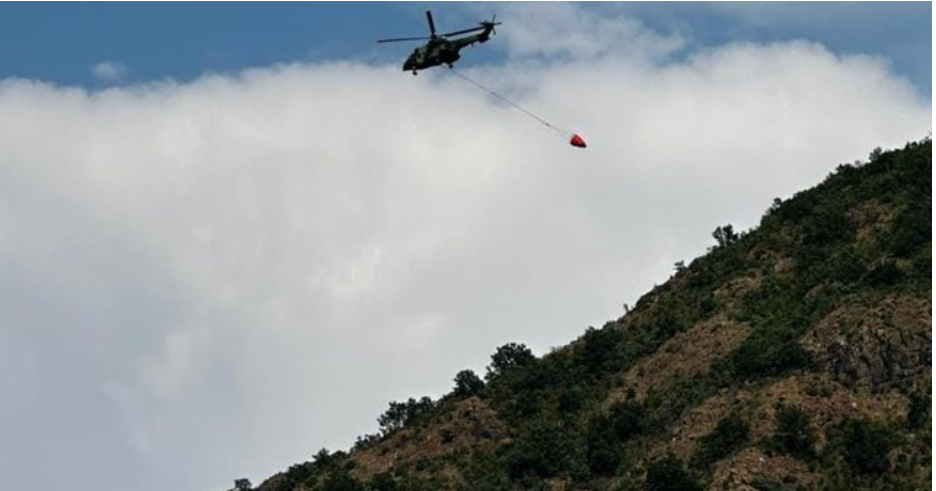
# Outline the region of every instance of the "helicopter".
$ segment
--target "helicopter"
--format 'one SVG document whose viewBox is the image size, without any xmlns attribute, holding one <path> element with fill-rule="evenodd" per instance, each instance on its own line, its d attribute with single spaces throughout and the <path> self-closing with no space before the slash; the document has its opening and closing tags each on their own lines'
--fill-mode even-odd
<svg viewBox="0 0 936 491">
<path fill-rule="evenodd" d="M 463 48 L 488 41 L 492 34 L 496 34 L 495 27 L 502 23 L 496 21 L 496 15 L 489 21 L 480 21 L 479 26 L 443 34 L 436 34 L 436 29 L 431 11 L 425 11 L 430 31 L 430 37 L 415 37 L 384 39 L 376 41 L 381 43 L 428 40 L 426 44 L 415 49 L 403 64 L 402 71 L 412 71 L 414 76 L 420 70 L 444 64 L 451 68 L 460 57 L 459 51 Z M 459 38 L 449 39 L 451 37 L 475 32 L 479 33 Z"/>
</svg>

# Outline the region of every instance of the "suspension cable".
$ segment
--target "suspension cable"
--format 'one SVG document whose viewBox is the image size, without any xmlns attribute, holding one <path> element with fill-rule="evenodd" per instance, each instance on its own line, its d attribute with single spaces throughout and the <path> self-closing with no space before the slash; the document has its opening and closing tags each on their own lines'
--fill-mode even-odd
<svg viewBox="0 0 936 491">
<path fill-rule="evenodd" d="M 459 77 L 478 88 L 482 90 L 533 118 L 547 127 L 557 132 L 566 138 L 575 135 L 570 131 L 553 124 L 502 95 L 465 75 L 459 71 L 453 68 L 448 71 Z"/>
</svg>

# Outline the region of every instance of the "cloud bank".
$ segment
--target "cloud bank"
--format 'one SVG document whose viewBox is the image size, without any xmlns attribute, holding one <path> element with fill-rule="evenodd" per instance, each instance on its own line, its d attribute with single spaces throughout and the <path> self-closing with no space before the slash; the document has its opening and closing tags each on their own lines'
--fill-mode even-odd
<svg viewBox="0 0 936 491">
<path fill-rule="evenodd" d="M 930 109 L 905 81 L 893 76 L 880 59 L 838 56 L 810 43 L 724 46 L 669 63 L 653 54 L 678 48 L 667 38 L 635 57 L 599 47 L 600 37 L 575 43 L 557 59 L 542 61 L 539 42 L 506 36 L 516 63 L 475 69 L 469 72 L 588 139 L 589 150 L 577 151 L 548 130 L 441 71 L 411 78 L 394 67 L 349 63 L 283 65 L 231 75 L 209 75 L 187 84 L 163 82 L 91 92 L 26 80 L 0 81 L 0 287 L 4 292 L 0 306 L 0 379 L 4 392 L 0 436 L 15 443 L 0 448 L 0 471 L 15 488 L 221 490 L 239 475 L 258 480 L 325 447 L 346 449 L 355 435 L 375 429 L 374 419 L 390 399 L 444 393 L 459 368 L 482 369 L 494 347 L 508 341 L 526 342 L 540 354 L 621 313 L 621 306 L 668 277 L 674 262 L 702 254 L 716 225 L 754 226 L 772 199 L 815 184 L 837 164 L 863 158 L 874 146 L 898 146 L 931 130 Z M 640 26 L 586 18 L 604 37 L 632 36 Z"/>
</svg>

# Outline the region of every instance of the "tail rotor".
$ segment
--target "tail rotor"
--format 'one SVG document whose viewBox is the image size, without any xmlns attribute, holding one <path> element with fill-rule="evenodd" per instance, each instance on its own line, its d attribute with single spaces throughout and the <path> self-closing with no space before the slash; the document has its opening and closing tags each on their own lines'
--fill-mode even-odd
<svg viewBox="0 0 936 491">
<path fill-rule="evenodd" d="M 495 13 L 490 21 L 483 21 L 479 24 L 484 28 L 490 30 L 491 34 L 496 34 L 496 30 L 495 27 L 502 24 L 500 22 L 496 22 L 496 15 Z"/>
</svg>

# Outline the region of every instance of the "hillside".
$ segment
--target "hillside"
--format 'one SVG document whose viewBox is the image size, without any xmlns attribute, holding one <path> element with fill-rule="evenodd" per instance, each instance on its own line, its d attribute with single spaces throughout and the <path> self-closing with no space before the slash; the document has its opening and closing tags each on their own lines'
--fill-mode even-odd
<svg viewBox="0 0 936 491">
<path fill-rule="evenodd" d="M 895 151 L 872 153 L 869 162 L 839 166 L 824 182 L 787 200 L 775 200 L 755 230 L 738 234 L 729 226 L 716 228 L 712 250 L 687 265 L 677 263 L 673 277 L 647 294 L 626 315 L 597 329 L 591 328 L 571 344 L 537 359 L 520 343 L 497 349 L 483 380 L 469 371 L 458 373 L 454 390 L 437 402 L 426 398 L 392 404 L 380 418 L 381 434 L 362 437 L 349 452 L 321 452 L 260 484 L 259 491 L 338 490 L 595 490 L 738 489 L 772 491 L 807 489 L 929 489 L 931 480 L 931 142 L 927 140 Z"/>
</svg>

